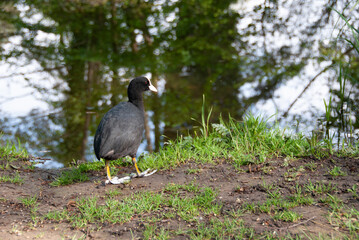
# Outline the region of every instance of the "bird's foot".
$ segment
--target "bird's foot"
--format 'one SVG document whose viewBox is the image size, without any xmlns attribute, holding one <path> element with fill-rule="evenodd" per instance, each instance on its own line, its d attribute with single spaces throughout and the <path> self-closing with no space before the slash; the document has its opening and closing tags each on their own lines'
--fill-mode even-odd
<svg viewBox="0 0 359 240">
<path fill-rule="evenodd" d="M 117 178 L 119 177 L 114 177 L 111 179 L 106 180 L 105 183 L 106 184 L 110 184 L 108 183 L 115 184 L 121 184 L 130 182 L 131 178 L 130 176 L 125 176 L 127 177 Z"/>
<path fill-rule="evenodd" d="M 156 171 L 157 173 L 157 169 L 156 169 L 151 172 L 149 171 L 152 169 L 148 169 L 139 174 L 135 173 L 131 173 L 130 176 L 132 178 L 136 178 L 147 177 L 153 175 Z"/>
<path fill-rule="evenodd" d="M 153 175 L 158 170 L 152 170 L 154 171 L 150 172 L 151 169 L 148 169 L 139 174 L 135 173 L 131 173 L 130 176 L 122 177 L 123 178 L 114 177 L 105 181 L 105 184 L 110 184 L 108 183 L 115 184 L 121 184 L 130 182 L 132 178 L 136 178 L 147 177 Z"/>
</svg>

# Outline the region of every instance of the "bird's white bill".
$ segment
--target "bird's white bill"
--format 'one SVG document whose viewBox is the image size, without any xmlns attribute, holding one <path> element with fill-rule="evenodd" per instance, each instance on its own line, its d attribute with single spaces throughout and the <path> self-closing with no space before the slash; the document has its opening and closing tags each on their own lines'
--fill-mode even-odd
<svg viewBox="0 0 359 240">
<path fill-rule="evenodd" d="M 149 81 L 150 83 L 149 89 L 154 92 L 157 92 L 157 89 L 152 85 L 151 81 Z"/>
</svg>

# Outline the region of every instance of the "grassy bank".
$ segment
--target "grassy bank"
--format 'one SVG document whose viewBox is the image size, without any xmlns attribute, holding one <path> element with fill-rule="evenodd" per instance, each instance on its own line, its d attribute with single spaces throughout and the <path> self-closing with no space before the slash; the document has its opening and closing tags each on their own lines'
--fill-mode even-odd
<svg viewBox="0 0 359 240">
<path fill-rule="evenodd" d="M 105 179 L 104 163 L 100 161 L 81 164 L 65 170 L 59 170 L 52 179 L 41 177 L 42 172 L 26 164 L 27 155 L 25 150 L 10 144 L 1 147 L 1 184 L 32 190 L 25 196 L 1 198 L 3 205 L 22 207 L 27 214 L 27 227 L 35 231 L 41 231 L 40 226 L 53 226 L 46 231 L 55 231 L 60 224 L 72 234 L 72 239 L 84 239 L 92 234 L 102 236 L 108 232 L 126 234 L 128 238 L 158 239 L 357 239 L 359 235 L 359 226 L 358 145 L 335 149 L 332 142 L 315 136 L 307 137 L 302 134 L 290 135 L 276 126 L 268 126 L 268 121 L 258 117 L 250 116 L 240 122 L 232 119 L 214 124 L 210 124 L 204 119 L 200 128 L 191 136 L 180 136 L 175 140 L 167 142 L 160 152 L 143 156 L 139 160 L 140 169 L 154 168 L 160 171 L 154 175 L 143 179 L 133 179 L 130 184 L 102 186 L 101 182 Z M 113 175 L 119 174 L 119 166 L 133 171 L 132 162 L 122 161 L 113 161 Z M 23 231 L 19 225 L 13 225 L 10 234 Z M 58 194 L 61 198 L 51 198 Z M 59 234 L 64 234 L 62 229 Z"/>
<path fill-rule="evenodd" d="M 332 155 L 345 156 L 359 156 L 359 147 L 358 143 L 335 150 L 333 139 L 321 139 L 316 135 L 308 137 L 300 133 L 294 135 L 286 133 L 286 129 L 281 129 L 276 125 L 269 127 L 268 120 L 250 115 L 245 118 L 244 121 L 237 121 L 230 118 L 228 123 L 221 120 L 220 123 L 210 124 L 203 122 L 201 128 L 192 136 L 179 136 L 178 139 L 168 141 L 165 146 L 160 152 L 145 156 L 139 166 L 145 169 L 150 168 L 163 169 L 172 168 L 189 161 L 194 161 L 200 163 L 208 163 L 213 164 L 218 161 L 229 161 L 236 169 L 240 170 L 241 166 L 251 164 L 259 164 L 264 163 L 274 157 L 283 157 L 287 159 L 310 156 L 316 159 L 321 159 Z"/>
<path fill-rule="evenodd" d="M 20 161 L 24 162 L 27 168 L 34 168 L 33 164 L 27 161 L 29 157 L 26 149 L 22 147 L 21 142 L 13 143 L 8 141 L 4 141 L 0 146 L 0 170 L 14 170 L 8 173 L 2 172 L 0 174 L 0 182 L 7 182 L 20 184 L 24 181 L 22 180 L 17 169 L 19 168 L 16 163 Z M 0 133 L 0 141 L 2 137 Z"/>
<path fill-rule="evenodd" d="M 180 136 L 175 140 L 170 140 L 165 143 L 163 148 L 159 152 L 145 155 L 140 157 L 138 164 L 140 169 L 144 170 L 149 168 L 161 170 L 172 169 L 188 162 L 193 162 L 205 164 L 214 164 L 225 161 L 231 164 L 240 172 L 242 166 L 261 164 L 268 162 L 272 159 L 281 157 L 288 161 L 292 159 L 303 157 L 311 157 L 319 160 L 323 158 L 327 158 L 333 155 L 345 157 L 359 156 L 359 148 L 358 144 L 344 147 L 335 150 L 335 145 L 331 139 L 321 139 L 316 135 L 307 138 L 303 133 L 294 134 L 287 134 L 285 129 L 280 129 L 277 125 L 269 126 L 268 119 L 264 119 L 260 117 L 255 117 L 251 115 L 246 117 L 243 121 L 237 121 L 230 118 L 228 122 L 221 121 L 213 124 L 203 121 L 201 126 L 194 134 L 185 136 Z M 66 185 L 76 182 L 87 181 L 86 172 L 93 171 L 101 171 L 104 167 L 104 162 L 95 161 L 90 163 L 83 163 L 73 167 L 71 170 L 66 171 L 52 183 L 53 186 Z M 120 160 L 111 162 L 111 166 L 127 166 L 133 163 L 129 160 L 127 161 Z M 113 176 L 117 174 L 118 169 L 112 167 L 111 169 Z"/>
</svg>

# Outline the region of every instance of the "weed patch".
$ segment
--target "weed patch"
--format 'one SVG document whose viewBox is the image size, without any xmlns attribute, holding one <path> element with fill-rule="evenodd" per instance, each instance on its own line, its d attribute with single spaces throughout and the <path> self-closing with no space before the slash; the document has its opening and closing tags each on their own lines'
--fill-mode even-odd
<svg viewBox="0 0 359 240">
<path fill-rule="evenodd" d="M 78 168 L 72 168 L 72 169 L 67 171 L 63 171 L 59 177 L 49 185 L 54 186 L 68 185 L 73 183 L 86 181 L 89 180 L 88 176 Z"/>
<path fill-rule="evenodd" d="M 24 181 L 24 179 L 22 179 L 17 171 L 16 171 L 14 176 L 8 175 L 4 175 L 0 176 L 0 182 L 6 182 L 18 184 L 22 184 Z"/>
</svg>

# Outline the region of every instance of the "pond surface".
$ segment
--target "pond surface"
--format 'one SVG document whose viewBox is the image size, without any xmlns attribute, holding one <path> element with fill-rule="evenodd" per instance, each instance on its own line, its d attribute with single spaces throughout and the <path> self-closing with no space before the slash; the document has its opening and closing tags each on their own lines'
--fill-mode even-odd
<svg viewBox="0 0 359 240">
<path fill-rule="evenodd" d="M 90 123 L 88 127 L 86 139 L 83 138 L 83 126 L 74 128 L 72 126 L 62 125 L 61 119 L 70 114 L 79 114 L 71 107 L 76 105 L 69 105 L 67 109 L 53 109 L 37 97 L 31 94 L 32 89 L 20 83 L 3 87 L 7 90 L 9 106 L 13 106 L 13 111 L 8 107 L 3 111 L 7 117 L 3 123 L 10 131 L 4 137 L 14 140 L 13 136 L 17 136 L 33 156 L 49 159 L 38 166 L 47 168 L 60 167 L 81 159 L 89 161 L 95 160 L 92 146 L 94 133 L 101 118 L 106 111 L 110 109 L 111 105 L 104 107 L 100 112 L 93 109 L 85 110 L 84 115 L 90 116 Z M 174 139 L 180 134 L 192 134 L 200 124 L 203 101 L 203 95 L 197 93 L 204 90 L 201 89 L 190 91 L 179 85 L 178 89 L 162 79 L 157 82 L 159 94 L 149 93 L 144 94 L 146 104 L 149 132 L 146 137 L 144 133 L 144 139 L 138 151 L 138 155 L 152 151 L 157 151 L 162 147 L 164 142 L 170 139 Z M 240 90 L 234 90 L 224 96 L 212 98 L 211 103 L 205 98 L 205 113 L 208 114 L 209 109 L 213 108 L 210 122 L 217 122 L 221 113 L 225 119 L 230 114 L 233 118 L 240 120 L 244 111 L 238 101 L 239 97 L 231 97 L 239 94 Z M 253 113 L 268 117 L 275 114 L 275 108 L 268 102 L 258 104 L 251 108 Z M 283 93 L 282 99 L 276 98 L 280 108 L 284 109 L 288 107 L 288 102 L 293 100 L 287 97 L 284 92 L 293 92 L 298 95 L 293 83 L 288 86 L 283 86 L 276 95 Z M 308 103 L 293 110 L 307 112 L 314 105 Z M 121 91 L 122 100 L 126 101 L 125 92 L 128 82 L 124 82 Z M 85 154 L 81 157 L 79 151 L 81 144 L 85 144 Z M 311 125 L 300 124 L 300 130 L 312 129 Z M 290 126 L 285 121 L 281 124 L 295 131 L 295 125 Z M 229 108 L 219 103 L 233 101 Z M 320 105 L 321 100 L 318 96 L 316 102 Z M 276 117 L 274 115 L 269 122 L 274 122 Z M 24 91 L 24 97 L 16 97 Z M 190 89 L 198 87 L 186 85 Z M 82 138 L 70 137 L 71 136 L 82 136 Z M 64 135 L 70 131 L 69 136 Z M 314 118 L 309 123 L 315 122 Z M 28 113 L 29 109 L 35 109 Z M 147 144 L 150 139 L 151 145 Z"/>
<path fill-rule="evenodd" d="M 144 97 L 147 120 L 147 130 L 138 153 L 158 151 L 168 139 L 173 139 L 182 134 L 193 134 L 200 123 L 204 108 L 206 117 L 211 109 L 210 123 L 231 117 L 239 121 L 247 114 L 262 115 L 265 119 L 272 115 L 271 122 L 279 121 L 280 125 L 294 131 L 303 131 L 309 134 L 314 129 L 323 129 L 324 122 L 316 119 L 323 119 L 325 110 L 323 99 L 328 103 L 330 90 L 333 97 L 333 107 L 325 124 L 335 125 L 338 119 L 338 111 L 345 98 L 355 128 L 359 127 L 358 112 L 356 107 L 358 88 L 358 62 L 356 57 L 344 67 L 348 83 L 339 85 L 342 68 L 334 64 L 333 53 L 342 53 L 342 62 L 356 54 L 346 50 L 348 42 L 338 42 L 337 38 L 350 39 L 352 32 L 338 31 L 338 13 L 316 9 L 328 9 L 327 1 L 317 1 L 314 9 L 312 3 L 289 1 L 244 1 L 240 4 L 236 1 L 156 1 L 39 1 L 12 1 L 4 9 L 7 14 L 2 21 L 6 38 L 0 39 L 1 54 L 0 79 L 0 129 L 3 134 L 1 141 L 19 139 L 32 155 L 51 159 L 55 162 L 66 165 L 78 160 L 91 161 L 95 159 L 92 146 L 93 136 L 102 117 L 109 109 L 122 101 L 127 101 L 127 86 L 133 77 L 146 75 L 160 91 L 156 94 L 146 93 Z M 358 19 L 358 14 L 346 0 L 336 1 L 330 9 L 337 8 L 350 15 L 352 19 Z M 289 116 L 281 118 L 287 111 Z"/>
</svg>

